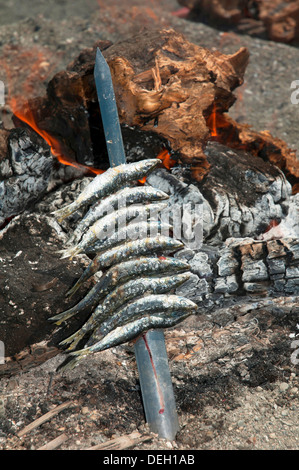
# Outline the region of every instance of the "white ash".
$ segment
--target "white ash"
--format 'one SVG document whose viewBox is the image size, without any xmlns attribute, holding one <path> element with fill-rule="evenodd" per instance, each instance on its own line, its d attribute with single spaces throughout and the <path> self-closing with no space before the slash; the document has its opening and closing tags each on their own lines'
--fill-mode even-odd
<svg viewBox="0 0 299 470">
<path fill-rule="evenodd" d="M 176 169 L 170 173 L 164 169 L 157 169 L 148 176 L 147 181 L 152 186 L 165 192 L 170 196 L 168 203 L 170 216 L 170 222 L 176 223 L 175 216 L 178 207 L 185 208 L 190 212 L 190 219 L 193 223 L 192 227 L 193 231 L 197 225 L 202 227 L 203 243 L 207 242 L 214 245 L 220 245 L 229 237 L 255 237 L 259 232 L 259 228 L 272 220 L 283 220 L 288 212 L 288 205 L 291 199 L 291 186 L 286 180 L 282 172 L 272 183 L 263 176 L 250 170 L 247 176 L 255 181 L 259 188 L 259 194 L 254 205 L 246 205 L 239 202 L 238 194 L 227 194 L 217 188 L 211 189 L 209 200 L 204 197 L 199 188 L 194 185 L 183 182 L 179 177 L 180 172 Z M 191 248 L 200 248 L 200 244 L 196 246 Z M 184 237 L 177 237 L 184 241 Z"/>
<path fill-rule="evenodd" d="M 286 217 L 277 225 L 273 227 L 265 233 L 260 235 L 257 239 L 266 240 L 281 238 L 299 238 L 299 193 L 290 197 L 288 213 Z"/>
<path fill-rule="evenodd" d="M 51 173 L 53 165 L 53 159 L 49 151 L 36 140 L 32 140 L 32 134 L 23 129 L 17 129 L 11 133 L 8 143 L 9 153 L 9 158 L 3 158 L 0 164 L 0 226 L 4 223 L 6 219 L 19 213 L 28 208 L 30 204 L 41 198 L 46 191 L 51 177 Z"/>
<path fill-rule="evenodd" d="M 147 182 L 154 187 L 163 191 L 169 195 L 168 206 L 164 211 L 169 216 L 169 220 L 173 227 L 180 230 L 185 217 L 185 230 L 183 229 L 181 233 L 175 233 L 176 238 L 181 239 L 188 247 L 190 239 L 195 232 L 199 233 L 197 247 L 200 247 L 203 239 L 207 237 L 215 224 L 214 215 L 210 205 L 202 195 L 197 187 L 193 185 L 189 185 L 183 182 L 176 176 L 163 169 L 155 169 L 147 178 Z M 181 214 L 184 217 L 181 219 Z M 191 244 L 193 248 L 194 243 Z M 192 225 L 190 227 L 190 221 Z"/>
</svg>

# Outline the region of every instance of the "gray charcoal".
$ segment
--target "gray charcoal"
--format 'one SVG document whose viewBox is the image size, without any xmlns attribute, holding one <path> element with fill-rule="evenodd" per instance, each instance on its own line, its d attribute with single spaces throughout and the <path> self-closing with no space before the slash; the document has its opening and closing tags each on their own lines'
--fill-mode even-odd
<svg viewBox="0 0 299 470">
<path fill-rule="evenodd" d="M 0 202 L 0 226 L 4 223 L 7 218 L 20 213 L 29 207 L 29 205 L 40 199 L 46 192 L 50 181 L 53 165 L 53 158 L 48 147 L 31 132 L 24 129 L 13 129 L 8 140 L 9 158 L 3 158 L 0 168 L 0 193 L 1 197 Z"/>
</svg>

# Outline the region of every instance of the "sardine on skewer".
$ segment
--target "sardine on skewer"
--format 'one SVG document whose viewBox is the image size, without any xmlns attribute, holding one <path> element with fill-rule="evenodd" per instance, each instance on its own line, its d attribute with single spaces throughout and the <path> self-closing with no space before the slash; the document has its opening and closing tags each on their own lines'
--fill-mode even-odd
<svg viewBox="0 0 299 470">
<path fill-rule="evenodd" d="M 164 294 L 181 285 L 189 279 L 191 274 L 189 272 L 180 274 L 161 277 L 143 277 L 131 280 L 115 288 L 94 311 L 85 324 L 80 329 L 60 343 L 62 345 L 73 343 L 67 350 L 73 350 L 77 345 L 80 340 L 84 337 L 86 333 L 93 329 L 98 328 L 105 319 L 119 308 L 133 299 L 136 299 L 144 295 L 155 294 Z"/>
<path fill-rule="evenodd" d="M 78 244 L 84 234 L 96 221 L 115 210 L 118 210 L 133 204 L 145 204 L 151 202 L 156 202 L 168 199 L 168 195 L 162 191 L 154 188 L 148 185 L 145 186 L 127 187 L 116 192 L 110 195 L 99 202 L 95 203 L 78 223 L 68 243 L 71 244 Z"/>
<path fill-rule="evenodd" d="M 139 223 L 146 221 L 150 217 L 157 218 L 157 214 L 167 206 L 167 203 L 154 203 L 156 204 L 136 205 L 132 205 L 113 212 L 100 219 L 92 225 L 77 245 L 63 250 L 61 250 L 62 258 L 69 257 L 71 258 L 77 254 L 85 252 L 88 247 L 98 241 L 99 243 L 110 240 L 112 236 L 122 242 L 124 241 L 118 229 L 123 228 L 126 224 L 135 219 L 139 219 Z"/>
<path fill-rule="evenodd" d="M 96 336 L 97 334 L 97 341 L 101 339 L 106 335 L 116 328 L 147 314 L 154 314 L 158 311 L 162 313 L 168 314 L 174 311 L 190 311 L 194 312 L 197 308 L 196 304 L 187 298 L 176 295 L 156 294 L 148 295 L 135 300 L 124 307 L 118 310 L 102 323 L 98 321 L 100 325 L 97 329 Z"/>
<path fill-rule="evenodd" d="M 68 296 L 73 295 L 83 283 L 87 280 L 99 270 L 119 263 L 129 258 L 157 253 L 171 253 L 175 252 L 184 246 L 182 242 L 169 237 L 158 236 L 151 238 L 147 238 L 139 240 L 135 240 L 113 248 L 96 256 L 85 270 L 78 281 L 76 283 L 67 293 Z"/>
<path fill-rule="evenodd" d="M 133 258 L 111 267 L 87 294 L 83 299 L 71 308 L 53 317 L 49 318 L 50 321 L 54 321 L 59 325 L 74 315 L 87 310 L 92 311 L 98 302 L 120 285 L 139 276 L 163 275 L 170 273 L 177 273 L 189 271 L 190 267 L 186 261 L 176 258 L 164 257 L 143 257 Z"/>
<path fill-rule="evenodd" d="M 97 240 L 94 244 L 88 245 L 85 250 L 85 254 L 94 256 L 106 250 L 125 242 L 126 241 L 140 239 L 157 236 L 159 235 L 170 236 L 170 232 L 173 232 L 173 227 L 169 224 L 160 221 L 150 220 L 143 222 L 135 222 L 135 218 L 133 221 L 110 236 L 108 236 L 101 240 Z"/>
<path fill-rule="evenodd" d="M 80 350 L 71 352 L 70 355 L 75 357 L 65 364 L 63 364 L 58 368 L 62 371 L 65 370 L 72 369 L 80 363 L 80 361 L 90 354 L 108 349 L 133 340 L 149 330 L 155 328 L 167 328 L 172 327 L 179 323 L 195 312 L 179 311 L 173 311 L 168 315 L 166 317 L 164 313 L 157 312 L 152 315 L 147 315 L 117 328 L 107 335 L 101 340 L 90 346 Z"/>
<path fill-rule="evenodd" d="M 89 205 L 98 200 L 103 198 L 124 186 L 129 182 L 136 181 L 146 176 L 160 163 L 160 159 L 149 159 L 127 164 L 123 164 L 115 167 L 111 167 L 105 172 L 96 176 L 83 190 L 75 201 L 68 205 L 52 213 L 57 219 L 60 222 L 77 210 L 84 206 Z"/>
</svg>

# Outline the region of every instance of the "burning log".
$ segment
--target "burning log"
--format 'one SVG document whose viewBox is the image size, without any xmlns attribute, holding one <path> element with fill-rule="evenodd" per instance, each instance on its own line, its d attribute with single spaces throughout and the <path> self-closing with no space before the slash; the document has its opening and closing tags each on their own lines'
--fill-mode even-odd
<svg viewBox="0 0 299 470">
<path fill-rule="evenodd" d="M 209 119 L 208 123 L 212 131 L 213 139 L 223 144 L 228 145 L 234 149 L 246 150 L 253 156 L 259 157 L 264 160 L 281 169 L 292 186 L 294 195 L 298 192 L 299 166 L 299 161 L 296 155 L 296 151 L 289 148 L 285 142 L 280 139 L 274 137 L 267 131 L 258 132 L 252 129 L 247 125 L 237 123 L 226 114 L 220 114 L 215 111 Z"/>
<path fill-rule="evenodd" d="M 270 2 L 267 0 L 260 0 L 257 2 L 250 0 L 216 0 L 212 1 L 206 0 L 178 0 L 180 4 L 192 10 L 194 16 L 202 21 L 221 28 L 232 29 L 239 33 L 245 32 L 245 33 L 268 38 L 275 41 L 287 43 L 294 43 L 299 41 L 299 4 L 298 0 L 273 0 Z"/>
<path fill-rule="evenodd" d="M 248 151 L 279 166 L 285 173 L 292 185 L 296 184 L 299 172 L 299 165 L 294 152 L 282 141 L 265 132 L 255 132 L 246 125 L 237 123 L 225 114 L 236 100 L 232 90 L 242 84 L 249 54 L 245 47 L 231 55 L 226 55 L 194 45 L 173 30 L 146 31 L 138 36 L 118 44 L 112 45 L 106 41 L 100 41 L 91 49 L 84 51 L 66 70 L 55 75 L 49 83 L 46 96 L 31 100 L 24 106 L 16 110 L 15 122 L 19 125 L 30 124 L 50 144 L 52 151 L 63 163 L 85 165 L 95 172 L 107 169 L 109 164 L 93 76 L 94 62 L 96 47 L 100 47 L 110 66 L 128 162 L 135 160 L 145 153 L 148 158 L 156 158 L 163 148 L 168 148 L 173 164 L 188 166 L 192 171 L 193 180 L 201 182 L 209 172 L 210 166 L 204 150 L 208 142 L 215 139 L 226 145 Z"/>
<path fill-rule="evenodd" d="M 121 123 L 128 130 L 123 133 L 124 141 L 128 142 L 126 135 L 132 127 L 142 132 L 144 141 L 148 135 L 156 136 L 155 144 L 159 143 L 159 147 L 166 144 L 170 147 L 179 162 L 196 167 L 199 181 L 207 172 L 209 167 L 203 149 L 209 137 L 209 129 L 206 121 L 212 111 L 213 103 L 217 102 L 217 108 L 223 112 L 228 110 L 235 100 L 232 91 L 243 82 L 243 77 L 248 60 L 248 51 L 244 48 L 229 56 L 216 52 L 212 52 L 189 42 L 181 35 L 172 30 L 146 32 L 139 36 L 110 47 L 101 43 L 96 44 L 93 50 L 80 55 L 79 59 L 70 65 L 66 71 L 58 73 L 49 83 L 46 97 L 31 100 L 26 108 L 30 110 L 30 118 L 42 134 L 50 135 L 56 152 L 81 163 L 107 169 L 107 160 L 104 137 L 96 97 L 96 92 L 93 77 L 94 59 L 90 60 L 91 53 L 95 54 L 96 47 L 100 47 L 110 67 Z M 28 122 L 29 111 L 25 109 L 24 121 Z M 18 110 L 18 117 L 22 119 L 22 110 Z"/>
</svg>

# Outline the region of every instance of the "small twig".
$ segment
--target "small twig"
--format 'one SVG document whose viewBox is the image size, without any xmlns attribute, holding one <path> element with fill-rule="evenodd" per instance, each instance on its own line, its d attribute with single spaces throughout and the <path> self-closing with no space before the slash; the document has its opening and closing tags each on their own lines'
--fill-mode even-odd
<svg viewBox="0 0 299 470">
<path fill-rule="evenodd" d="M 36 450 L 53 450 L 59 447 L 64 442 L 68 439 L 67 435 L 63 433 L 63 434 L 48 442 L 48 443 L 41 447 Z"/>
<path fill-rule="evenodd" d="M 89 448 L 86 450 L 120 450 L 127 449 L 147 440 L 149 440 L 152 438 L 149 436 L 141 436 L 139 432 L 134 432 L 129 435 L 122 436 L 105 442 Z"/>
<path fill-rule="evenodd" d="M 49 383 L 47 389 L 46 394 L 46 396 L 47 398 L 50 393 L 50 390 L 51 388 L 54 375 L 54 372 L 51 372 L 50 375 Z"/>
<path fill-rule="evenodd" d="M 32 289 L 37 292 L 42 292 L 50 289 L 56 285 L 58 281 L 58 280 L 57 276 L 50 281 L 45 283 L 39 284 L 34 284 L 32 285 Z"/>
<path fill-rule="evenodd" d="M 49 420 L 54 416 L 60 412 L 74 404 L 72 401 L 68 401 L 56 407 L 45 414 L 28 425 L 20 431 L 17 434 L 18 438 L 23 436 L 37 427 Z"/>
</svg>

